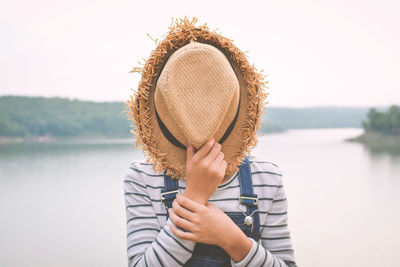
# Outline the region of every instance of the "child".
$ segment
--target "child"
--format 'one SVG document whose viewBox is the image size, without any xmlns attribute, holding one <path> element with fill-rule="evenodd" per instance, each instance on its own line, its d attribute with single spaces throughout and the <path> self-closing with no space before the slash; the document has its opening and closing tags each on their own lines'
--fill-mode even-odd
<svg viewBox="0 0 400 267">
<path fill-rule="evenodd" d="M 282 181 L 282 173 L 279 167 L 273 163 L 258 158 L 248 153 L 256 143 L 256 132 L 259 127 L 263 102 L 266 95 L 262 90 L 263 84 L 259 74 L 248 63 L 243 54 L 226 38 L 214 32 L 210 32 L 206 26 L 194 27 L 195 17 L 191 23 L 185 18 L 171 28 L 169 34 L 152 53 L 144 68 L 139 71 L 143 74 L 138 91 L 128 104 L 134 124 L 137 144 L 149 155 L 153 162 L 135 161 L 131 163 L 124 180 L 127 223 L 128 266 L 296 266 L 287 221 L 287 200 Z"/>
</svg>

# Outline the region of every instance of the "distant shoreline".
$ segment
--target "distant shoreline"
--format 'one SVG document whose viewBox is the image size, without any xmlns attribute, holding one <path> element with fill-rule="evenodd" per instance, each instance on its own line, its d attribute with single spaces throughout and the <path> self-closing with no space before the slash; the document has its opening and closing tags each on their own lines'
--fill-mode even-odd
<svg viewBox="0 0 400 267">
<path fill-rule="evenodd" d="M 104 136 L 85 136 L 63 137 L 48 136 L 26 137 L 8 137 L 0 136 L 0 145 L 13 144 L 30 143 L 34 143 L 38 144 L 43 143 L 43 144 L 52 143 L 68 143 L 91 142 L 95 142 L 99 140 L 115 140 L 115 141 L 132 139 L 133 141 L 133 136 L 110 137 Z"/>
<path fill-rule="evenodd" d="M 0 136 L 0 145 L 13 144 L 32 143 L 39 144 L 44 143 L 42 144 L 55 143 L 81 143 L 85 142 L 90 143 L 94 143 L 100 140 L 101 141 L 107 140 L 111 143 L 117 143 L 123 140 L 134 140 L 134 135 L 124 136 L 107 136 L 97 135 L 95 136 L 73 136 L 69 137 L 47 136 L 21 137 L 10 137 Z M 257 132 L 258 134 L 263 135 L 279 133 L 286 132 L 288 129 L 284 129 L 274 128 L 276 129 L 271 129 Z"/>
<path fill-rule="evenodd" d="M 97 102 L 55 97 L 51 98 L 41 97 L 13 96 L 0 96 L 0 143 L 39 142 L 52 142 L 54 136 L 58 142 L 62 136 L 76 137 L 85 136 L 89 138 L 93 135 L 98 135 L 98 138 L 111 138 L 130 135 L 133 123 L 127 113 L 125 102 Z M 266 111 L 261 120 L 261 127 L 260 132 L 267 133 L 273 133 L 282 132 L 286 129 L 337 128 L 359 127 L 367 114 L 369 107 L 340 107 L 328 106 L 326 107 L 307 107 L 301 108 L 267 107 Z"/>
<path fill-rule="evenodd" d="M 345 141 L 352 142 L 356 142 L 364 144 L 370 147 L 383 148 L 392 148 L 399 147 L 400 149 L 400 135 L 391 135 L 383 134 L 378 132 L 370 131 L 365 131 L 364 133 L 359 136 L 351 138 L 345 139 Z"/>
</svg>

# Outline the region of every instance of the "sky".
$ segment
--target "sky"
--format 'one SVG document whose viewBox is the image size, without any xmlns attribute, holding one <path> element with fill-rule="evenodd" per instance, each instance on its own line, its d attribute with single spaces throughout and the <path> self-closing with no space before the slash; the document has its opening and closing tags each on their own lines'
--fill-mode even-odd
<svg viewBox="0 0 400 267">
<path fill-rule="evenodd" d="M 211 30 L 217 29 L 223 35 L 233 40 L 235 45 L 243 51 L 247 51 L 249 62 L 266 74 L 269 85 L 268 106 L 302 107 L 321 106 L 376 106 L 400 104 L 400 1 L 377 0 L 315 1 L 306 0 L 244 1 L 128 1 L 122 0 L 106 1 L 98 0 L 94 1 L 74 0 L 63 1 L 43 0 L 30 1 L 14 0 L 0 1 L 0 95 L 23 95 L 52 97 L 56 96 L 95 101 L 127 101 L 140 82 L 140 74 L 128 72 L 149 56 L 156 44 L 146 34 L 158 39 L 167 32 L 173 18 L 197 16 L 199 24 L 207 23 Z"/>
</svg>

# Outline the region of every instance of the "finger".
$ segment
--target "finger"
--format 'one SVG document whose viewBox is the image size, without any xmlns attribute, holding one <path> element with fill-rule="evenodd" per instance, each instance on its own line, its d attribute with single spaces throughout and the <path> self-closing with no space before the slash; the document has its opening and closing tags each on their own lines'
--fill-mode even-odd
<svg viewBox="0 0 400 267">
<path fill-rule="evenodd" d="M 209 152 L 205 158 L 204 156 L 204 160 L 208 161 L 209 162 L 213 162 L 216 158 L 221 150 L 221 144 L 220 144 L 216 142 L 213 145 L 213 146 Z"/>
<path fill-rule="evenodd" d="M 203 145 L 196 153 L 195 156 L 198 157 L 199 160 L 203 159 L 208 153 L 209 151 L 212 147 L 215 142 L 215 138 L 213 136 L 211 139 L 204 144 Z"/>
<path fill-rule="evenodd" d="M 184 229 L 189 231 L 193 231 L 193 227 L 194 225 L 190 222 L 185 219 L 182 218 L 175 214 L 175 213 L 172 208 L 170 208 L 168 209 L 169 215 L 172 221 L 175 225 L 180 227 Z"/>
<path fill-rule="evenodd" d="M 214 204 L 208 202 L 206 205 L 206 207 L 212 210 L 217 211 L 215 210 L 221 211 L 221 209 L 217 206 Z"/>
<path fill-rule="evenodd" d="M 225 160 L 222 160 L 220 167 L 220 169 L 222 173 L 222 174 L 220 175 L 225 176 L 226 173 L 227 163 Z"/>
<path fill-rule="evenodd" d="M 220 180 L 221 183 L 224 178 L 225 177 L 227 164 L 225 160 L 220 161 L 222 162 L 215 162 L 210 166 L 210 170 L 211 169 L 219 175 L 217 176 L 221 178 L 221 182 Z"/>
<path fill-rule="evenodd" d="M 220 167 L 224 169 L 225 170 L 226 170 L 227 164 L 228 163 L 224 160 L 223 159 L 220 163 Z"/>
<path fill-rule="evenodd" d="M 171 231 L 178 237 L 184 239 L 195 241 L 196 241 L 196 235 L 190 232 L 185 232 L 177 228 L 175 225 L 171 224 L 170 227 Z"/>
<path fill-rule="evenodd" d="M 222 160 L 223 162 L 224 154 L 222 151 L 220 151 L 215 159 L 214 158 L 213 164 L 215 164 L 215 166 L 219 166 L 217 167 L 221 166 Z"/>
<path fill-rule="evenodd" d="M 207 202 L 206 205 L 206 207 L 211 208 L 215 208 L 216 206 L 214 204 Z"/>
<path fill-rule="evenodd" d="M 179 216 L 189 221 L 191 221 L 191 218 L 195 217 L 195 214 L 189 210 L 180 205 L 178 201 L 176 200 L 174 200 L 172 204 L 173 211 Z"/>
<path fill-rule="evenodd" d="M 186 197 L 181 194 L 177 194 L 176 197 L 176 199 L 181 206 L 195 213 L 202 211 L 204 209 L 204 205 L 201 204 Z"/>
<path fill-rule="evenodd" d="M 191 145 L 191 142 L 187 148 L 187 157 L 186 161 L 189 162 L 191 161 L 194 154 L 194 148 L 192 144 Z"/>
<path fill-rule="evenodd" d="M 225 173 L 225 169 L 223 169 L 223 167 L 222 163 L 224 155 L 223 152 L 220 152 L 217 157 L 212 163 L 210 166 L 210 169 L 214 170 L 218 170 L 220 172 L 224 174 Z"/>
</svg>

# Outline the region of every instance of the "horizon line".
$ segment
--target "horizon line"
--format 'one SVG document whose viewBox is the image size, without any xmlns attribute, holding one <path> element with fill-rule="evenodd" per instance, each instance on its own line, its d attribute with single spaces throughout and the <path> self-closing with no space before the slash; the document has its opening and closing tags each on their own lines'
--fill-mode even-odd
<svg viewBox="0 0 400 267">
<path fill-rule="evenodd" d="M 394 104 L 370 105 L 369 106 L 363 105 L 344 105 L 332 104 L 328 105 L 298 106 L 285 106 L 280 105 L 278 106 L 265 104 L 266 109 L 271 108 L 289 108 L 293 109 L 316 108 L 374 108 L 384 108 L 389 107 L 393 105 L 400 106 L 400 104 Z M 29 95 L 9 94 L 0 94 L 0 98 L 5 97 L 27 97 L 31 98 L 58 99 L 64 99 L 72 101 L 90 102 L 97 103 L 124 103 L 128 100 L 108 100 L 110 101 L 102 100 L 85 99 L 81 98 L 64 96 L 53 96 L 33 95 Z"/>
</svg>

